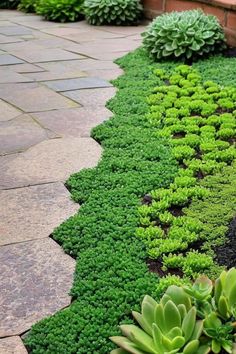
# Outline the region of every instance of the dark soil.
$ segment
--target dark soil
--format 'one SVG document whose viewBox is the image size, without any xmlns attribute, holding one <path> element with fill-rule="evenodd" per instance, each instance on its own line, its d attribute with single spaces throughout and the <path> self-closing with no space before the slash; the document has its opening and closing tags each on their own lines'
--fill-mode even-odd
<svg viewBox="0 0 236 354">
<path fill-rule="evenodd" d="M 153 204 L 152 203 L 152 198 L 153 200 L 152 196 L 151 196 L 147 194 L 147 195 L 144 196 L 142 200 L 142 204 L 149 205 Z"/>
<path fill-rule="evenodd" d="M 184 215 L 183 210 L 182 212 L 183 207 L 170 207 L 169 210 L 170 213 L 175 217 L 183 216 Z"/>
<path fill-rule="evenodd" d="M 226 236 L 228 240 L 227 241 L 224 245 L 220 246 L 215 249 L 216 257 L 218 264 L 222 265 L 228 267 L 226 268 L 236 267 L 236 216 L 231 222 L 229 226 L 229 229 Z"/>
<path fill-rule="evenodd" d="M 169 274 L 174 275 L 178 275 L 181 277 L 183 277 L 183 272 L 178 268 L 169 268 L 169 269 L 165 271 L 162 269 L 163 265 L 163 263 L 159 260 L 155 260 L 149 259 L 148 258 L 147 263 L 149 270 L 150 271 L 157 274 L 161 277 L 163 277 Z"/>
<path fill-rule="evenodd" d="M 236 57 L 236 47 L 229 47 L 225 50 L 224 55 L 226 57 Z"/>
</svg>

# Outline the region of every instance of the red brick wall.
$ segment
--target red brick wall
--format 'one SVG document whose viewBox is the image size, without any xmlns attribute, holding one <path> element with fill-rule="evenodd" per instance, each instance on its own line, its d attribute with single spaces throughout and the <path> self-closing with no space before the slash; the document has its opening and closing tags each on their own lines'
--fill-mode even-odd
<svg viewBox="0 0 236 354">
<path fill-rule="evenodd" d="M 209 4 L 203 2 L 205 1 L 177 0 L 143 0 L 144 10 L 145 8 L 145 13 L 148 18 L 153 18 L 163 13 L 163 12 L 180 11 L 195 9 L 201 8 L 205 13 L 210 14 L 217 16 L 221 24 L 224 28 L 228 44 L 236 47 L 236 0 L 214 0 Z"/>
</svg>

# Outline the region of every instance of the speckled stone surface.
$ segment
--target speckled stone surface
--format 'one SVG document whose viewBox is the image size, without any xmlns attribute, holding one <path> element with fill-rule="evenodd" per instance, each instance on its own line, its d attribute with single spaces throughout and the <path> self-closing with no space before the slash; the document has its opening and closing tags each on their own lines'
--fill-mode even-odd
<svg viewBox="0 0 236 354">
<path fill-rule="evenodd" d="M 0 353 L 3 354 L 27 354 L 27 350 L 26 350 L 22 341 L 20 337 L 18 336 L 11 336 L 13 337 L 8 337 L 0 339 Z"/>
<path fill-rule="evenodd" d="M 58 226 L 62 222 L 69 217 L 75 214 L 79 210 L 79 205 L 73 202 L 70 198 L 70 194 L 64 186 L 63 183 L 53 183 L 33 186 L 24 188 L 12 189 L 0 191 L 0 245 L 15 243 L 29 240 L 42 238 L 46 237 L 52 233 L 54 228 Z"/>
<path fill-rule="evenodd" d="M 0 309 L 0 337 L 14 335 L 18 335 L 29 329 L 33 323 L 69 305 L 70 301 L 69 291 L 72 285 L 72 275 L 74 271 L 75 261 L 69 256 L 64 253 L 59 245 L 49 238 L 44 239 L 24 242 L 13 245 L 9 245 L 0 247 L 0 282 L 1 286 Z"/>
</svg>

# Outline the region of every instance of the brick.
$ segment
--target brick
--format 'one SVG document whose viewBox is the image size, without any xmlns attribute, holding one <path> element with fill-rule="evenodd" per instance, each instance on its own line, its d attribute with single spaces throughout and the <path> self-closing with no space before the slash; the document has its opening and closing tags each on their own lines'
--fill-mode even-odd
<svg viewBox="0 0 236 354">
<path fill-rule="evenodd" d="M 204 4 L 203 6 L 203 10 L 206 14 L 210 14 L 214 15 L 219 19 L 220 23 L 220 24 L 224 26 L 225 24 L 225 10 L 221 8 L 216 7 L 207 5 Z"/>
<path fill-rule="evenodd" d="M 225 33 L 226 35 L 227 43 L 232 46 L 236 46 L 236 30 L 233 30 L 228 28 L 224 28 Z"/>
<path fill-rule="evenodd" d="M 227 28 L 232 29 L 236 31 L 236 11 L 229 11 L 227 15 L 227 22 L 226 24 Z"/>
<path fill-rule="evenodd" d="M 144 9 L 153 10 L 160 12 L 163 12 L 164 10 L 164 0 L 144 0 L 143 3 Z"/>
<path fill-rule="evenodd" d="M 184 11 L 189 10 L 202 8 L 202 4 L 198 2 L 190 1 L 172 0 L 166 0 L 166 5 L 165 10 L 166 12 L 179 11 Z"/>
</svg>

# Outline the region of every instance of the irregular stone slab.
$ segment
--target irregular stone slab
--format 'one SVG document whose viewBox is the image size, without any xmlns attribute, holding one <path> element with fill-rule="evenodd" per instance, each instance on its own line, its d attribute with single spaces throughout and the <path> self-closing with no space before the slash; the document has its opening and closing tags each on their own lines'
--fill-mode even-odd
<svg viewBox="0 0 236 354">
<path fill-rule="evenodd" d="M 34 113 L 33 116 L 42 126 L 62 136 L 71 136 L 76 137 L 85 136 L 89 136 L 91 129 L 101 123 L 113 115 L 108 109 L 101 107 L 97 107 L 97 109 L 81 107 L 82 108 L 75 109 L 55 110 L 46 112 Z"/>
<path fill-rule="evenodd" d="M 0 27 L 0 33 L 3 34 L 7 36 L 18 36 L 22 35 L 31 34 L 31 30 L 28 29 L 28 28 L 21 26 L 15 25 L 13 26 L 6 26 Z"/>
<path fill-rule="evenodd" d="M 68 72 L 68 70 L 77 70 L 81 71 L 103 69 L 117 69 L 118 67 L 117 65 L 112 62 L 95 60 L 93 59 L 84 59 L 82 60 L 76 60 L 64 61 L 54 62 L 40 63 L 39 65 L 46 70 L 50 71 L 55 72 L 65 71 Z"/>
<path fill-rule="evenodd" d="M 115 79 L 121 75 L 123 74 L 123 70 L 119 68 L 110 70 L 112 69 L 94 70 L 86 70 L 86 74 L 89 76 L 95 76 L 100 77 L 107 80 L 111 80 Z"/>
<path fill-rule="evenodd" d="M 78 89 L 97 88 L 108 87 L 112 87 L 112 85 L 107 81 L 106 80 L 95 77 L 84 77 L 86 78 L 81 78 L 64 80 L 60 80 L 44 82 L 45 85 L 57 92 L 66 91 L 76 90 Z"/>
<path fill-rule="evenodd" d="M 122 34 L 126 36 L 144 32 L 146 30 L 146 26 L 144 25 L 141 25 L 137 26 L 102 26 L 98 28 L 98 30 L 105 31 L 117 34 Z"/>
<path fill-rule="evenodd" d="M 36 322 L 45 317 L 54 313 L 70 304 L 70 297 L 67 295 L 72 285 L 75 262 L 70 256 L 64 254 L 61 247 L 50 238 L 48 238 L 4 246 L 0 247 L 0 283 L 3 290 L 1 294 L 0 321 L 0 337 L 7 336 L 17 335 L 27 330 Z"/>
<path fill-rule="evenodd" d="M 0 65 L 0 84 L 3 83 L 15 83 L 28 82 L 32 82 L 33 80 L 22 75 L 17 73 L 9 68 L 9 67 L 3 69 Z M 1 54 L 0 56 L 1 58 Z"/>
<path fill-rule="evenodd" d="M 13 104 L 21 109 L 25 112 L 32 112 L 45 111 L 54 109 L 65 108 L 70 108 L 78 106 L 75 102 L 73 102 L 45 87 L 38 87 L 33 84 L 32 86 L 28 85 L 23 85 L 19 85 L 9 86 L 4 89 L 3 87 L 0 87 L 0 97 Z"/>
<path fill-rule="evenodd" d="M 28 115 L 21 115 L 13 120 L 6 122 L 0 123 L 0 155 L 4 155 L 4 154 L 23 151 L 31 146 L 35 145 L 40 142 L 48 138 L 47 132 Z"/>
<path fill-rule="evenodd" d="M 20 115 L 22 112 L 17 109 L 11 105 L 0 99 L 0 122 L 7 121 L 12 119 Z"/>
<path fill-rule="evenodd" d="M 19 38 L 11 37 L 10 37 L 3 35 L 0 34 L 0 44 L 11 43 L 22 42 L 23 40 Z M 1 20 L 0 22 L 2 22 Z"/>
<path fill-rule="evenodd" d="M 75 54 L 65 50 L 57 48 L 53 49 L 45 49 L 41 48 L 43 49 L 31 51 L 25 50 L 20 50 L 12 52 L 16 56 L 30 63 L 36 63 L 54 61 L 68 60 L 79 59 L 82 57 L 77 54 Z"/>
<path fill-rule="evenodd" d="M 15 64 L 24 63 L 23 61 L 18 58 L 16 58 L 16 57 L 9 54 L 3 54 L 1 55 L 0 56 L 0 65 L 10 65 Z"/>
<path fill-rule="evenodd" d="M 35 81 L 39 82 L 45 81 L 52 80 L 69 79 L 81 77 L 85 77 L 87 76 L 86 73 L 82 72 L 82 71 L 67 67 L 67 70 L 55 71 L 49 71 L 39 72 L 29 73 L 25 75 L 30 79 L 37 80 Z"/>
<path fill-rule="evenodd" d="M 20 337 L 18 336 L 11 336 L 13 337 L 8 337 L 0 339 L 0 353 L 5 354 L 27 354 L 27 351 Z"/>
<path fill-rule="evenodd" d="M 83 106 L 90 107 L 105 106 L 106 102 L 115 95 L 116 89 L 113 87 L 108 87 L 110 88 L 90 89 L 79 90 L 64 92 L 62 92 L 65 96 L 70 98 L 79 103 Z"/>
<path fill-rule="evenodd" d="M 0 225 L 1 234 L 0 239 L 0 245 L 16 243 L 35 239 L 44 238 L 51 234 L 55 227 L 78 211 L 78 204 L 75 204 L 70 198 L 70 194 L 61 182 L 53 183 L 21 188 L 0 191 L 0 212 L 1 216 Z"/>
<path fill-rule="evenodd" d="M 100 145 L 90 138 L 69 138 L 47 140 L 40 143 L 15 157 L 14 159 L 6 162 L 4 167 L 0 166 L 0 188 L 2 189 L 19 187 L 39 184 L 58 181 L 64 181 L 72 174 L 84 168 L 95 167 L 101 155 L 102 150 Z"/>
<path fill-rule="evenodd" d="M 44 69 L 38 66 L 32 64 L 24 63 L 22 64 L 17 64 L 13 66 L 11 66 L 11 70 L 12 70 L 18 73 L 28 73 L 43 72 L 44 70 Z M 0 67 L 3 69 L 7 69 L 9 67 L 5 66 Z"/>
</svg>

